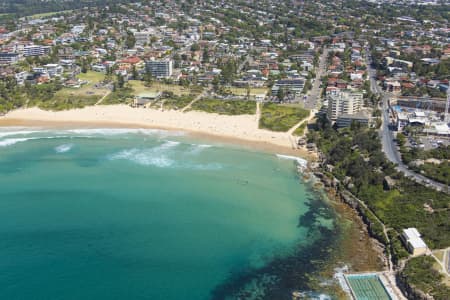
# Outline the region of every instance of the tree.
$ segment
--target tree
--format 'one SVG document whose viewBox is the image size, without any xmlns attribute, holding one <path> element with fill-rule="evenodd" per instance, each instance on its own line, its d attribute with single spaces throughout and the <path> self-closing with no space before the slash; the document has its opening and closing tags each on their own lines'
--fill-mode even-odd
<svg viewBox="0 0 450 300">
<path fill-rule="evenodd" d="M 132 49 L 135 46 L 136 40 L 133 33 L 129 32 L 127 32 L 127 36 L 125 42 L 126 46 L 128 49 Z"/>
<path fill-rule="evenodd" d="M 124 77 L 120 74 L 118 74 L 117 77 L 117 86 L 120 90 L 121 89 L 124 87 L 125 83 Z"/>
<path fill-rule="evenodd" d="M 135 80 L 139 79 L 139 75 L 138 73 L 135 65 L 133 65 L 132 70 L 132 76 L 134 80 Z"/>
<path fill-rule="evenodd" d="M 277 97 L 279 101 L 283 101 L 286 95 L 286 91 L 283 88 L 279 88 L 278 92 L 277 93 Z"/>
<path fill-rule="evenodd" d="M 200 50 L 200 46 L 196 43 L 192 45 L 190 49 L 192 52 L 198 51 Z"/>
<path fill-rule="evenodd" d="M 153 80 L 153 76 L 150 70 L 146 69 L 146 70 L 144 74 L 143 79 L 145 83 L 146 86 L 150 86 L 151 85 Z"/>
</svg>

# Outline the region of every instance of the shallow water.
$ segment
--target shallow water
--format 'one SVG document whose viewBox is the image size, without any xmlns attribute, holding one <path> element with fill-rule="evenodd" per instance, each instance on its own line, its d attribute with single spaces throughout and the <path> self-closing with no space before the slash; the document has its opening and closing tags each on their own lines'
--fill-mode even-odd
<svg viewBox="0 0 450 300">
<path fill-rule="evenodd" d="M 143 129 L 48 129 L 11 127 L 0 129 L 0 255 L 0 299 L 219 299 L 241 295 L 242 299 L 261 299 L 273 292 L 277 295 L 290 295 L 293 287 L 302 287 L 302 282 L 287 282 L 294 271 L 301 277 L 311 271 L 309 261 L 322 258 L 323 253 L 311 251 L 331 238 L 333 215 L 322 211 L 329 209 L 297 178 L 294 161 L 233 146 L 198 140 L 181 133 Z"/>
</svg>

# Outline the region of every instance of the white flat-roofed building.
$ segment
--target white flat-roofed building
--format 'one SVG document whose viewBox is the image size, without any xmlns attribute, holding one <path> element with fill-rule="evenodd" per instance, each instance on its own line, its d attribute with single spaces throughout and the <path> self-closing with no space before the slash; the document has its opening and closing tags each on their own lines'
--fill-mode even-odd
<svg viewBox="0 0 450 300">
<path fill-rule="evenodd" d="M 173 72 L 173 61 L 169 59 L 165 59 L 167 60 L 151 60 L 146 62 L 146 68 L 152 75 L 153 76 L 159 79 L 164 78 L 168 78 L 172 76 Z"/>
<path fill-rule="evenodd" d="M 348 115 L 355 114 L 362 110 L 363 102 L 363 94 L 354 92 L 346 91 L 336 91 L 327 95 L 328 107 L 327 115 L 330 120 L 335 121 L 340 116 L 345 114 Z"/>
<path fill-rule="evenodd" d="M 271 92 L 273 96 L 277 95 L 279 90 L 281 89 L 296 95 L 300 94 L 303 90 L 304 88 L 305 82 L 304 78 L 296 78 L 294 79 L 282 79 L 277 81 L 273 86 Z"/>
<path fill-rule="evenodd" d="M 136 45 L 141 45 L 141 46 L 146 44 L 150 41 L 150 37 L 151 33 L 147 31 L 143 31 L 139 32 L 134 32 L 134 36 L 136 43 Z"/>
<path fill-rule="evenodd" d="M 50 53 L 51 49 L 51 47 L 49 46 L 31 45 L 29 46 L 25 46 L 23 50 L 23 55 L 26 56 L 40 56 L 45 55 Z"/>
<path fill-rule="evenodd" d="M 9 65 L 17 63 L 19 59 L 19 55 L 16 53 L 14 53 L 0 52 L 0 65 Z"/>
<path fill-rule="evenodd" d="M 408 229 L 403 229 L 403 231 L 401 235 L 401 237 L 407 248 L 410 253 L 414 256 L 422 255 L 426 253 L 428 248 L 426 244 L 421 237 L 421 235 L 416 228 L 406 228 Z"/>
<path fill-rule="evenodd" d="M 47 72 L 50 78 L 52 78 L 56 76 L 61 76 L 63 72 L 63 68 L 61 65 L 57 64 L 48 64 L 43 67 L 47 70 Z"/>
</svg>

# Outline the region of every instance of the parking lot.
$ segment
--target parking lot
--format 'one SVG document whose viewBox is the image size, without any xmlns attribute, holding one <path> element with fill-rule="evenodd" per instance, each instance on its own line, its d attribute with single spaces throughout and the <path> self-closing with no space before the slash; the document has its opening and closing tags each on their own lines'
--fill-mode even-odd
<svg viewBox="0 0 450 300">
<path fill-rule="evenodd" d="M 412 147 L 413 148 L 417 148 L 425 150 L 428 150 L 435 149 L 442 145 L 446 146 L 450 145 L 450 139 L 447 137 L 425 136 L 423 136 L 413 137 L 409 136 L 407 140 L 406 146 Z"/>
</svg>

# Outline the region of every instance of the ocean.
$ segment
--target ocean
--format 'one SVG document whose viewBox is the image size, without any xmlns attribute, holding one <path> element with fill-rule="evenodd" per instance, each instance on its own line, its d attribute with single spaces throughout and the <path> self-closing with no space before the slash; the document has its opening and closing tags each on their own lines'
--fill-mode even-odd
<svg viewBox="0 0 450 300">
<path fill-rule="evenodd" d="M 174 299 L 291 299 L 292 291 L 308 289 L 308 275 L 315 270 L 317 261 L 328 259 L 325 245 L 332 245 L 337 235 L 334 212 L 311 187 L 299 179 L 294 158 L 260 152 L 250 147 L 237 146 L 188 135 L 181 132 L 146 129 L 93 128 L 71 129 L 56 129 L 28 127 L 2 127 L 0 133 L 0 299 Z"/>
</svg>

